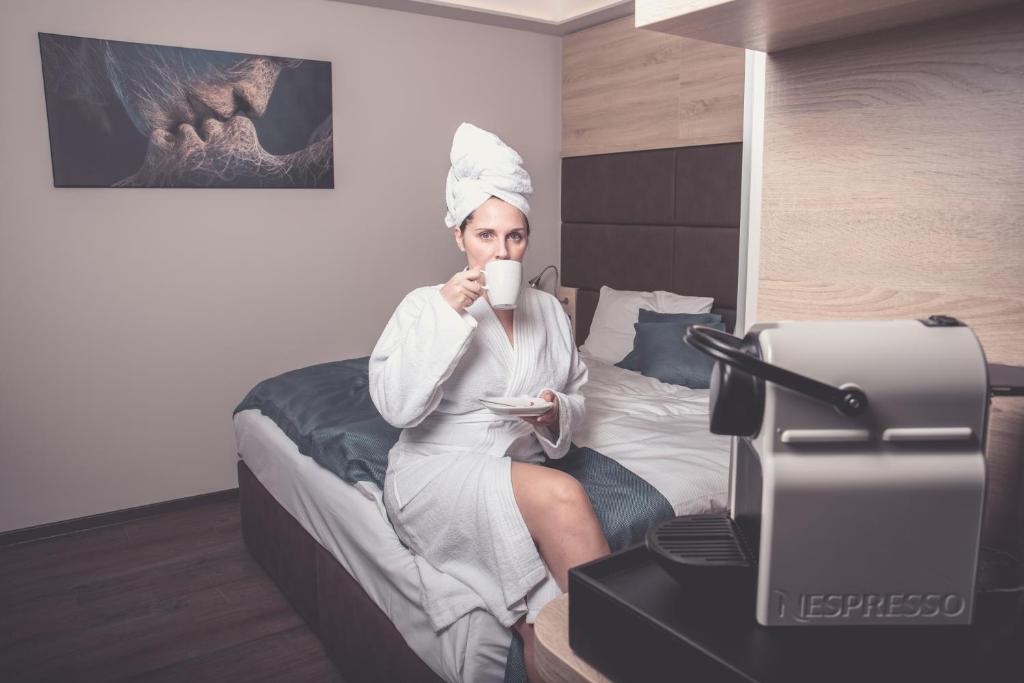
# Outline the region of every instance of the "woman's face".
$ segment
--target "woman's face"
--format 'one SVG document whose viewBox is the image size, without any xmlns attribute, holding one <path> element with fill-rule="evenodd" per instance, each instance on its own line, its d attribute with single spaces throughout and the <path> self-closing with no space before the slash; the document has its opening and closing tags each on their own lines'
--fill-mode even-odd
<svg viewBox="0 0 1024 683">
<path fill-rule="evenodd" d="M 455 228 L 455 239 L 460 248 L 465 251 L 469 268 L 474 269 L 482 268 L 492 260 L 507 259 L 521 262 L 527 249 L 528 237 L 525 218 L 520 210 L 500 199 L 492 197 L 479 206 L 473 213 L 473 217 L 467 225 L 464 232 Z"/>
</svg>

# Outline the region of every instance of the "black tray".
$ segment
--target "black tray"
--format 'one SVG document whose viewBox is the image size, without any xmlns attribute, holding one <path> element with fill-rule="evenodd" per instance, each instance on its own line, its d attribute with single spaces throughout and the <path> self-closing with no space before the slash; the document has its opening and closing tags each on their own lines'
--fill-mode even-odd
<svg viewBox="0 0 1024 683">
<path fill-rule="evenodd" d="M 641 545 L 569 570 L 569 644 L 577 654 L 617 683 L 657 683 L 662 681 L 796 683 L 802 681 L 842 683 L 882 683 L 1003 681 L 1017 683 L 1024 681 L 1024 626 L 1019 610 L 1009 616 L 990 609 L 984 601 L 978 601 L 974 626 L 761 627 L 754 618 L 754 594 L 745 581 L 731 586 L 728 578 L 682 588 Z M 710 594 L 721 597 L 710 603 L 705 597 Z"/>
</svg>

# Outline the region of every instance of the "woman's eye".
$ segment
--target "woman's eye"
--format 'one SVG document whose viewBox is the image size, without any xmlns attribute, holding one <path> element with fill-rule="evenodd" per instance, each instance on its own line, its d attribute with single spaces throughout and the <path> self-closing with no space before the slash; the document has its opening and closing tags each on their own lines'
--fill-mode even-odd
<svg viewBox="0 0 1024 683">
<path fill-rule="evenodd" d="M 522 234 L 517 232 L 510 234 L 511 239 L 515 240 L 513 241 L 518 241 L 522 240 Z"/>
<path fill-rule="evenodd" d="M 488 232 L 481 232 L 480 234 L 479 232 L 479 237 L 483 239 L 489 239 L 492 233 Z"/>
</svg>

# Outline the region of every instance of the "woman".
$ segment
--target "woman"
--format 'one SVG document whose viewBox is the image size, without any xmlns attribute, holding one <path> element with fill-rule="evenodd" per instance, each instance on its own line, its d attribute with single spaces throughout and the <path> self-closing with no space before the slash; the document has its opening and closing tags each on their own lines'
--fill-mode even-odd
<svg viewBox="0 0 1024 683">
<path fill-rule="evenodd" d="M 556 297 L 532 288 L 522 288 L 515 310 L 492 310 L 487 298 L 482 268 L 496 258 L 523 261 L 529 242 L 528 204 L 525 197 L 533 189 L 519 155 L 492 134 L 464 122 L 455 133 L 447 185 L 448 223 L 458 248 L 467 255 L 467 267 L 441 285 L 418 288 L 406 296 L 390 320 L 370 358 L 370 394 L 385 420 L 404 430 L 390 453 L 383 500 L 397 534 L 414 554 L 420 574 L 424 605 L 438 631 L 472 609 L 485 608 L 522 636 L 529 678 L 538 681 L 533 664 L 533 623 L 541 606 L 567 588 L 568 568 L 609 553 L 608 545 L 582 486 L 570 475 L 539 465 L 546 458 L 564 457 L 585 410 L 581 393 L 588 371 L 577 355 L 568 319 Z M 548 412 L 534 418 L 499 417 L 481 406 L 480 397 L 534 395 L 554 403 Z"/>
</svg>

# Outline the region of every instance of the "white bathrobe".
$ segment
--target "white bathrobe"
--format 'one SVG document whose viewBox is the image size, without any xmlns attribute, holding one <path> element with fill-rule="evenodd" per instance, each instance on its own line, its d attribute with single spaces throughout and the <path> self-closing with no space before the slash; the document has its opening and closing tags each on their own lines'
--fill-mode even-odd
<svg viewBox="0 0 1024 683">
<path fill-rule="evenodd" d="M 403 430 L 391 452 L 384 487 L 384 504 L 399 537 L 413 552 L 420 575 L 423 603 L 436 631 L 441 630 L 472 609 L 485 608 L 507 627 L 525 614 L 531 623 L 542 606 L 560 593 L 528 531 L 512 492 L 510 461 L 540 462 L 567 454 L 573 432 L 584 416 L 584 398 L 580 392 L 587 379 L 587 370 L 576 351 L 568 318 L 559 302 L 551 294 L 524 287 L 514 314 L 513 345 L 488 302 L 483 297 L 459 314 L 442 298 L 439 285 L 415 289 L 399 304 L 369 359 L 369 393 L 384 419 Z M 538 395 L 546 388 L 554 392 L 560 405 L 558 437 L 545 428 L 537 428 L 519 418 L 494 415 L 479 403 L 480 397 Z"/>
</svg>

